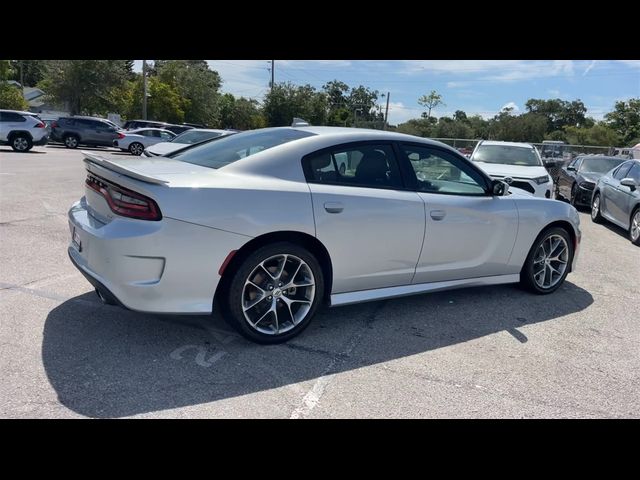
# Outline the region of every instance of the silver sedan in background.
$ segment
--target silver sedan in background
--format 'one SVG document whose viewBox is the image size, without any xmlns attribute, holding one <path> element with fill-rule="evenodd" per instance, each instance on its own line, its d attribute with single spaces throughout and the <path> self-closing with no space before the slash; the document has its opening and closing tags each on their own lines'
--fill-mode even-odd
<svg viewBox="0 0 640 480">
<path fill-rule="evenodd" d="M 119 132 L 118 138 L 113 140 L 113 146 L 119 148 L 123 151 L 128 151 L 133 155 L 139 156 L 143 153 L 144 149 L 161 142 L 167 142 L 176 137 L 176 134 L 168 130 L 153 128 L 142 128 L 134 130 Z"/>
<path fill-rule="evenodd" d="M 308 325 L 321 303 L 340 305 L 455 288 L 518 282 L 533 292 L 546 295 L 558 289 L 576 262 L 581 236 L 578 213 L 570 204 L 509 190 L 507 183 L 492 178 L 454 149 L 429 139 L 391 132 L 345 128 L 308 126 L 272 128 L 243 132 L 187 148 L 166 157 L 128 159 L 85 152 L 86 194 L 69 211 L 71 242 L 68 250 L 71 260 L 92 284 L 104 301 L 142 312 L 209 314 L 218 303 L 225 319 L 245 337 L 261 343 L 277 343 L 294 337 Z"/>
<path fill-rule="evenodd" d="M 210 129 L 191 129 L 180 134 L 171 140 L 164 142 L 157 143 L 145 149 L 143 153 L 147 157 L 167 155 L 168 154 L 193 144 L 235 133 L 236 131 L 232 130 Z"/>
<path fill-rule="evenodd" d="M 629 238 L 633 244 L 640 245 L 640 160 L 628 160 L 598 179 L 593 195 L 591 217 L 596 224 L 607 220 L 627 230 L 629 234 Z"/>
</svg>

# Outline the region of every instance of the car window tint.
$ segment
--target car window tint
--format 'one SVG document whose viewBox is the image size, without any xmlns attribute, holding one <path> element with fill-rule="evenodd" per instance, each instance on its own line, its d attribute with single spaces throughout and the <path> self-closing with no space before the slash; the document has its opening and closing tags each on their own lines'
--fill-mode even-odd
<svg viewBox="0 0 640 480">
<path fill-rule="evenodd" d="M 636 163 L 635 163 L 627 174 L 626 176 L 633 179 L 636 183 L 640 184 L 640 164 Z"/>
<path fill-rule="evenodd" d="M 308 182 L 335 184 L 359 187 L 380 188 L 389 188 L 393 189 L 402 188 L 402 182 L 398 165 L 391 145 L 385 144 L 359 144 L 346 147 L 327 150 L 305 157 L 304 167 Z"/>
<path fill-rule="evenodd" d="M 408 158 L 411 166 L 417 178 L 417 190 L 422 192 L 467 195 L 485 195 L 485 181 L 479 173 L 453 154 L 442 150 L 427 147 L 408 145 L 401 145 L 401 149 Z"/>
<path fill-rule="evenodd" d="M 633 163 L 634 162 L 625 162 L 614 172 L 613 177 L 618 180 L 620 180 L 626 177 Z"/>
<path fill-rule="evenodd" d="M 160 137 L 165 140 L 167 141 L 171 141 L 170 140 L 175 137 L 174 136 L 167 132 L 160 132 Z"/>
<path fill-rule="evenodd" d="M 24 118 L 24 116 L 14 112 L 2 112 L 1 114 L 0 112 L 1 117 L 1 121 L 6 122 L 25 122 L 27 118 Z"/>
</svg>

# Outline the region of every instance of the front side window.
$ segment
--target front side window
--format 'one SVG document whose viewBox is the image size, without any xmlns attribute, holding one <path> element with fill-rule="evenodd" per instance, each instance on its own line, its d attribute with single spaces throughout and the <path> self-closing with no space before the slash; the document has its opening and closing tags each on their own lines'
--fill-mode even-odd
<svg viewBox="0 0 640 480">
<path fill-rule="evenodd" d="M 401 150 L 408 158 L 417 179 L 417 190 L 421 192 L 464 195 L 486 195 L 485 178 L 475 170 L 467 165 L 460 159 L 448 152 L 430 147 L 407 145 L 401 145 Z"/>
<path fill-rule="evenodd" d="M 472 160 L 476 162 L 480 162 L 496 164 L 506 164 L 524 166 L 542 166 L 542 163 L 534 147 L 524 147 L 508 145 L 487 145 L 481 144 L 476 150 L 472 156 Z"/>
<path fill-rule="evenodd" d="M 638 184 L 640 184 L 640 164 L 636 163 L 632 167 L 628 173 L 627 172 L 627 177 L 631 178 Z"/>
<path fill-rule="evenodd" d="M 221 168 L 242 158 L 273 147 L 314 135 L 314 133 L 300 130 L 283 128 L 284 129 L 266 129 L 249 131 L 216 139 L 213 141 L 202 144 L 196 144 L 166 156 L 170 158 L 214 169 Z"/>
<path fill-rule="evenodd" d="M 626 177 L 627 173 L 630 169 L 633 163 L 634 162 L 627 162 L 625 163 L 624 163 L 614 172 L 613 177 L 618 180 L 621 180 Z"/>
<path fill-rule="evenodd" d="M 334 184 L 358 187 L 380 188 L 395 189 L 402 188 L 402 182 L 399 168 L 391 144 L 355 144 L 324 151 L 304 157 L 303 166 L 308 181 L 312 183 L 319 183 Z"/>
</svg>

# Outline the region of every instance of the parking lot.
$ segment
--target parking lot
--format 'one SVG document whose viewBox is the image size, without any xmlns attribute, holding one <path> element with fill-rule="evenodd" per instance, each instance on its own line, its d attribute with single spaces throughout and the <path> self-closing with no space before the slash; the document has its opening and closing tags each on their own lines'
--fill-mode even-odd
<svg viewBox="0 0 640 480">
<path fill-rule="evenodd" d="M 251 418 L 418 417 L 423 418 L 640 417 L 640 249 L 632 245 L 623 229 L 591 223 L 588 213 L 581 212 L 583 237 L 578 267 L 556 293 L 544 297 L 530 294 L 513 285 L 451 291 L 322 310 L 303 334 L 283 346 L 258 346 L 234 334 L 220 317 L 172 316 L 141 314 L 101 304 L 92 287 L 72 265 L 67 255 L 69 236 L 66 211 L 83 194 L 85 174 L 81 151 L 51 145 L 20 154 L 0 146 L 0 417 L 92 417 Z"/>
</svg>

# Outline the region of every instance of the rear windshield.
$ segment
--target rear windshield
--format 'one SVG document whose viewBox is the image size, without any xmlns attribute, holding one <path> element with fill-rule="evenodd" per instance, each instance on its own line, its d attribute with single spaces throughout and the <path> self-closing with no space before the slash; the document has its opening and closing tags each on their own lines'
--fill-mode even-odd
<svg viewBox="0 0 640 480">
<path fill-rule="evenodd" d="M 503 145 L 480 145 L 472 156 L 472 160 L 476 162 L 482 162 L 496 164 L 506 164 L 526 166 L 541 166 L 542 164 L 537 155 L 534 147 L 522 147 Z"/>
<path fill-rule="evenodd" d="M 313 133 L 292 129 L 266 129 L 243 132 L 238 134 L 226 136 L 204 144 L 199 144 L 168 155 L 166 157 L 206 167 L 217 169 L 241 159 L 264 150 L 289 142 L 314 135 Z"/>
</svg>

